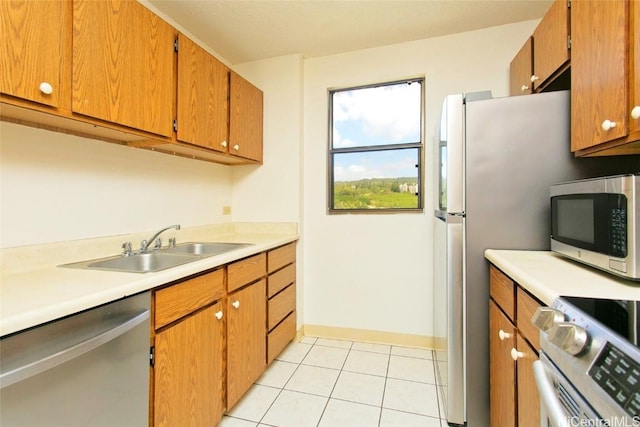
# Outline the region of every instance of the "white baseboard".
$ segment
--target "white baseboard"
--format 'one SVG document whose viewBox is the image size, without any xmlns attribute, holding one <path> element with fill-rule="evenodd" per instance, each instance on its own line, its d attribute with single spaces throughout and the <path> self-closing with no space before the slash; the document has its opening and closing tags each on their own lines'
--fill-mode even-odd
<svg viewBox="0 0 640 427">
<path fill-rule="evenodd" d="M 409 347 L 422 348 L 441 351 L 446 349 L 446 338 L 377 331 L 358 329 L 304 324 L 298 331 L 296 335 L 296 340 L 299 341 L 305 336 L 335 339 L 349 340 L 372 343 L 403 346 Z"/>
</svg>

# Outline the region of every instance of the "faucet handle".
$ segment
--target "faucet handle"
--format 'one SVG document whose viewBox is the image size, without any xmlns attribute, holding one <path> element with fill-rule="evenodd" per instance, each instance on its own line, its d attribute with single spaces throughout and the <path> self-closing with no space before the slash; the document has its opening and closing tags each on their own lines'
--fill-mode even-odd
<svg viewBox="0 0 640 427">
<path fill-rule="evenodd" d="M 147 240 L 145 239 L 141 241 L 140 246 L 140 250 L 141 252 L 145 252 L 147 248 Z"/>
<path fill-rule="evenodd" d="M 160 237 L 158 237 L 155 244 L 154 249 L 161 249 L 162 245 L 162 241 Z"/>
<path fill-rule="evenodd" d="M 168 246 L 171 247 L 175 247 L 176 245 L 176 238 L 174 237 L 170 237 L 172 238 L 169 238 Z"/>
<path fill-rule="evenodd" d="M 127 241 L 122 244 L 123 251 L 123 255 L 126 256 L 130 256 L 132 251 L 131 242 Z"/>
</svg>

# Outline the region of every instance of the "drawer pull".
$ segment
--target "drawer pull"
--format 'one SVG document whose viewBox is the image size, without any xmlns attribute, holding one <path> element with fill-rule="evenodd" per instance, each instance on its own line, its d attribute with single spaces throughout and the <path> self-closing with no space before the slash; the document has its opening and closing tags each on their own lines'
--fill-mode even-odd
<svg viewBox="0 0 640 427">
<path fill-rule="evenodd" d="M 515 348 L 512 348 L 510 353 L 513 360 L 516 361 L 520 358 L 522 358 L 524 357 L 524 353 L 519 351 Z"/>
<path fill-rule="evenodd" d="M 232 305 L 235 309 L 238 309 L 240 306 L 240 302 L 237 300 L 233 302 Z"/>
<path fill-rule="evenodd" d="M 216 319 L 221 320 L 223 317 L 223 311 L 221 310 L 215 313 L 215 315 Z"/>
<path fill-rule="evenodd" d="M 52 94 L 53 92 L 53 88 L 51 84 L 47 82 L 43 82 L 39 84 L 39 89 L 43 94 L 48 95 Z"/>
<path fill-rule="evenodd" d="M 640 105 L 636 105 L 638 106 L 634 106 L 634 107 L 631 111 L 631 117 L 634 119 L 639 119 L 640 117 Z"/>
<path fill-rule="evenodd" d="M 603 121 L 601 126 L 604 131 L 608 131 L 613 128 L 616 127 L 616 122 L 612 121 L 611 121 L 607 119 Z"/>
<path fill-rule="evenodd" d="M 503 330 L 499 330 L 499 331 L 498 335 L 500 340 L 504 340 L 510 338 L 511 336 L 511 334 L 506 332 Z"/>
</svg>

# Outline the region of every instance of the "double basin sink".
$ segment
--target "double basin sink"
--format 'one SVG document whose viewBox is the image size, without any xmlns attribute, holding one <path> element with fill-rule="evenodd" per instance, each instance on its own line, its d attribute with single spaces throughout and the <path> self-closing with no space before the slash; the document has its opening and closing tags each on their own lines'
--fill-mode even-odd
<svg viewBox="0 0 640 427">
<path fill-rule="evenodd" d="M 203 258 L 219 255 L 252 245 L 248 243 L 204 242 L 189 242 L 148 252 L 133 253 L 129 255 L 123 255 L 62 265 L 64 267 L 86 269 L 108 270 L 112 271 L 140 273 L 156 272 L 181 265 L 196 261 Z"/>
</svg>

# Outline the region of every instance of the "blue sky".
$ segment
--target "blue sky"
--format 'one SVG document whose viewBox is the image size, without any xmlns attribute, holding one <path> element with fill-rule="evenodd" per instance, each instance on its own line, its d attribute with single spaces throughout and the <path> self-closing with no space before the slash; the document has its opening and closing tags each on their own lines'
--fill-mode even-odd
<svg viewBox="0 0 640 427">
<path fill-rule="evenodd" d="M 374 87 L 337 92 L 333 93 L 333 148 L 340 148 L 420 142 L 421 84 L 416 82 L 409 85 L 405 83 L 396 85 Z M 369 178 L 408 176 L 417 176 L 417 150 L 402 150 L 398 151 L 385 151 L 374 153 L 359 153 L 339 154 L 334 156 L 334 177 L 336 181 Z"/>
</svg>

